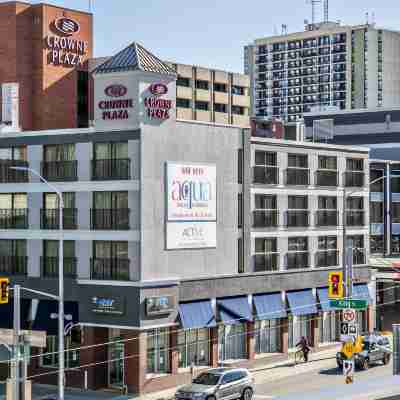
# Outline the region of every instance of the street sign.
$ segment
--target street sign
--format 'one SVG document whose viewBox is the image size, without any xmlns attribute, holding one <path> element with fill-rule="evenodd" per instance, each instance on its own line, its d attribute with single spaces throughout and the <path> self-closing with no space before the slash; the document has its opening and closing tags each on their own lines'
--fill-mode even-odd
<svg viewBox="0 0 400 400">
<path fill-rule="evenodd" d="M 350 308 L 353 309 L 358 310 L 362 310 L 367 308 L 367 301 L 365 300 L 349 299 L 343 300 L 336 299 L 332 300 L 329 300 L 329 304 L 331 308 L 346 309 Z"/>
<path fill-rule="evenodd" d="M 348 334 L 352 336 L 357 336 L 358 332 L 358 327 L 356 323 L 349 323 L 348 326 Z"/>
<path fill-rule="evenodd" d="M 349 331 L 348 326 L 349 324 L 346 322 L 341 322 L 340 329 L 341 335 L 348 335 L 348 329 Z"/>
<path fill-rule="evenodd" d="M 343 373 L 345 377 L 345 381 L 347 385 L 348 384 L 353 383 L 354 371 L 354 360 L 344 360 L 343 365 Z"/>
<path fill-rule="evenodd" d="M 349 308 L 343 310 L 343 321 L 349 323 L 355 322 L 356 318 L 356 314 L 355 310 Z"/>
<path fill-rule="evenodd" d="M 46 348 L 46 331 L 38 331 L 22 330 L 21 335 L 25 343 L 29 344 L 33 347 Z M 0 335 L 1 341 L 0 343 L 4 343 L 8 345 L 14 345 L 14 331 L 11 329 L 0 329 Z"/>
<path fill-rule="evenodd" d="M 354 350 L 354 346 L 353 342 L 349 341 L 345 343 L 344 343 L 342 347 L 342 352 L 345 356 L 348 360 L 349 359 L 353 356 Z"/>
</svg>

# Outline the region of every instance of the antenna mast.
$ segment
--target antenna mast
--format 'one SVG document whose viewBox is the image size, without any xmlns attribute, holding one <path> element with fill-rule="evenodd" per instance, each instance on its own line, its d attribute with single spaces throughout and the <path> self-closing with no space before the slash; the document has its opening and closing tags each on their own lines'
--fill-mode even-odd
<svg viewBox="0 0 400 400">
<path fill-rule="evenodd" d="M 329 0 L 324 0 L 324 21 L 325 23 L 329 22 Z"/>
<path fill-rule="evenodd" d="M 311 4 L 312 12 L 311 24 L 314 26 L 316 22 L 316 6 L 321 3 L 322 0 L 307 0 L 308 3 Z"/>
</svg>

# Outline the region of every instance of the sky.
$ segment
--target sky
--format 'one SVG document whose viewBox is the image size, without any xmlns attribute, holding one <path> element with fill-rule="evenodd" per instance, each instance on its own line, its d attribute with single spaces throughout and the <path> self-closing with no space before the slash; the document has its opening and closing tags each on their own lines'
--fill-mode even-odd
<svg viewBox="0 0 400 400">
<path fill-rule="evenodd" d="M 183 0 L 92 0 L 92 11 L 94 15 L 94 56 L 108 56 L 114 54 L 133 41 L 137 41 L 161 59 L 239 72 L 243 72 L 243 46 L 258 38 L 272 35 L 281 31 L 281 24 L 287 24 L 289 33 L 303 30 L 305 19 L 311 19 L 311 5 L 305 0 Z M 356 24 L 365 23 L 367 11 L 371 17 L 374 12 L 377 26 L 400 30 L 400 20 L 398 16 L 398 1 L 392 0 L 330 0 L 330 19 L 335 21 L 340 19 L 344 24 Z M 43 0 L 43 2 L 87 11 L 89 7 L 89 0 Z M 322 4 L 318 6 L 319 18 L 322 18 Z M 31 3 L 37 3 L 41 1 L 32 0 Z"/>
</svg>

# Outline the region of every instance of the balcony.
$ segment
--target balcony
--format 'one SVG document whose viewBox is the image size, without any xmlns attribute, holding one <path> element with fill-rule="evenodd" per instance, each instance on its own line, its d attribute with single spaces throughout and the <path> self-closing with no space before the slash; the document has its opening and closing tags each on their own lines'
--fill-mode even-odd
<svg viewBox="0 0 400 400">
<path fill-rule="evenodd" d="M 271 209 L 273 210 L 257 210 L 253 211 L 253 227 L 256 228 L 260 228 L 277 227 L 278 225 L 278 210 L 277 210 Z"/>
<path fill-rule="evenodd" d="M 289 167 L 286 171 L 286 184 L 289 185 L 300 185 L 307 186 L 309 185 L 310 177 L 310 172 L 308 168 L 303 168 Z"/>
<path fill-rule="evenodd" d="M 279 271 L 279 253 L 275 253 L 257 254 L 254 257 L 254 272 L 260 272 L 271 271 L 271 272 L 275 271 Z"/>
<path fill-rule="evenodd" d="M 129 230 L 130 226 L 129 221 L 130 209 L 91 209 L 91 228 L 94 230 Z"/>
<path fill-rule="evenodd" d="M 364 216 L 365 212 L 362 210 L 347 210 L 346 213 L 346 225 L 349 226 L 355 226 L 360 227 L 365 225 Z"/>
<path fill-rule="evenodd" d="M 41 209 L 41 229 L 55 230 L 59 229 L 59 209 Z M 67 208 L 63 208 L 63 229 L 77 229 L 77 218 L 78 210 L 74 208 L 73 209 Z"/>
<path fill-rule="evenodd" d="M 365 265 L 366 263 L 365 249 L 363 248 L 354 248 L 353 251 L 353 265 Z"/>
<path fill-rule="evenodd" d="M 319 186 L 325 186 L 334 187 L 338 186 L 338 174 L 336 170 L 317 170 L 316 173 L 316 185 Z"/>
<path fill-rule="evenodd" d="M 122 280 L 124 281 L 129 280 L 129 268 L 130 260 L 126 258 L 92 258 L 91 261 L 91 279 L 96 280 Z"/>
<path fill-rule="evenodd" d="M 337 266 L 338 264 L 338 256 L 339 252 L 336 250 L 324 250 L 316 252 L 316 256 L 315 263 L 316 267 L 330 267 Z"/>
<path fill-rule="evenodd" d="M 44 277 L 54 278 L 59 276 L 59 257 L 41 257 L 41 265 L 42 271 L 41 275 Z M 74 257 L 63 257 L 63 263 L 64 277 L 71 278 L 76 278 L 77 274 L 77 259 Z"/>
<path fill-rule="evenodd" d="M 28 229 L 28 209 L 0 209 L 0 229 Z"/>
<path fill-rule="evenodd" d="M 318 210 L 316 213 L 316 226 L 321 227 L 333 226 L 337 226 L 338 224 L 338 211 L 334 210 Z"/>
<path fill-rule="evenodd" d="M 279 168 L 276 166 L 255 166 L 253 169 L 253 183 L 258 184 L 278 184 L 279 180 L 278 176 Z"/>
<path fill-rule="evenodd" d="M 25 168 L 29 167 L 29 163 L 25 161 L 13 160 L 0 160 L 0 183 L 25 183 L 29 180 L 27 171 L 20 171 L 11 169 L 11 167 L 25 167 Z"/>
<path fill-rule="evenodd" d="M 52 161 L 42 162 L 42 173 L 43 177 L 49 181 L 62 181 L 60 182 L 69 181 L 77 181 L 77 160 L 72 160 L 70 161 Z"/>
<path fill-rule="evenodd" d="M 309 211 L 301 210 L 288 210 L 286 213 L 286 226 L 289 227 L 308 227 L 309 225 Z"/>
<path fill-rule="evenodd" d="M 131 178 L 130 168 L 131 160 L 129 159 L 106 159 L 102 160 L 92 160 L 92 180 L 127 180 Z"/>
<path fill-rule="evenodd" d="M 364 185 L 364 179 L 365 175 L 364 172 L 360 171 L 345 171 L 345 186 L 348 187 L 363 187 Z"/>
<path fill-rule="evenodd" d="M 309 255 L 308 251 L 296 251 L 294 252 L 288 252 L 287 255 L 287 268 L 288 270 L 293 269 L 309 268 Z"/>
<path fill-rule="evenodd" d="M 27 263 L 28 257 L 24 256 L 6 256 L 0 255 L 0 273 L 8 274 L 13 275 L 27 275 Z"/>
</svg>

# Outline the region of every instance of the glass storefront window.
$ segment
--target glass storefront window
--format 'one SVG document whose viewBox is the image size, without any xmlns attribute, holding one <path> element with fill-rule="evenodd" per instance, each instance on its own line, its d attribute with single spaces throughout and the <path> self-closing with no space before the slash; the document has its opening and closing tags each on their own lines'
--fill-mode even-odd
<svg viewBox="0 0 400 400">
<path fill-rule="evenodd" d="M 266 353 L 275 353 L 281 351 L 280 334 L 281 330 L 280 321 L 278 318 L 273 320 L 263 320 L 255 322 L 255 353 L 259 354 Z"/>
<path fill-rule="evenodd" d="M 288 347 L 293 349 L 300 340 L 302 336 L 306 337 L 309 343 L 311 343 L 311 327 L 313 315 L 304 315 L 302 316 L 293 316 L 289 319 L 288 340 Z"/>
<path fill-rule="evenodd" d="M 338 313 L 332 312 L 323 312 L 320 318 L 319 331 L 319 339 L 320 343 L 332 343 L 337 341 L 339 337 L 340 333 L 340 319 Z"/>
<path fill-rule="evenodd" d="M 179 368 L 185 368 L 190 367 L 192 363 L 196 366 L 205 366 L 209 365 L 209 329 L 190 329 L 192 330 L 179 331 L 178 338 Z"/>
<path fill-rule="evenodd" d="M 147 373 L 157 373 L 159 374 L 168 372 L 169 364 L 169 356 L 168 352 L 169 346 L 169 328 L 160 328 L 147 331 Z"/>
<path fill-rule="evenodd" d="M 357 311 L 357 316 L 356 320 L 358 325 L 359 333 L 360 335 L 364 335 L 368 333 L 368 328 L 367 324 L 366 311 Z"/>
<path fill-rule="evenodd" d="M 246 345 L 246 333 L 245 324 L 237 324 L 233 325 L 220 325 L 218 329 L 218 337 L 219 359 L 221 361 L 237 359 L 243 359 L 247 358 Z"/>
</svg>

